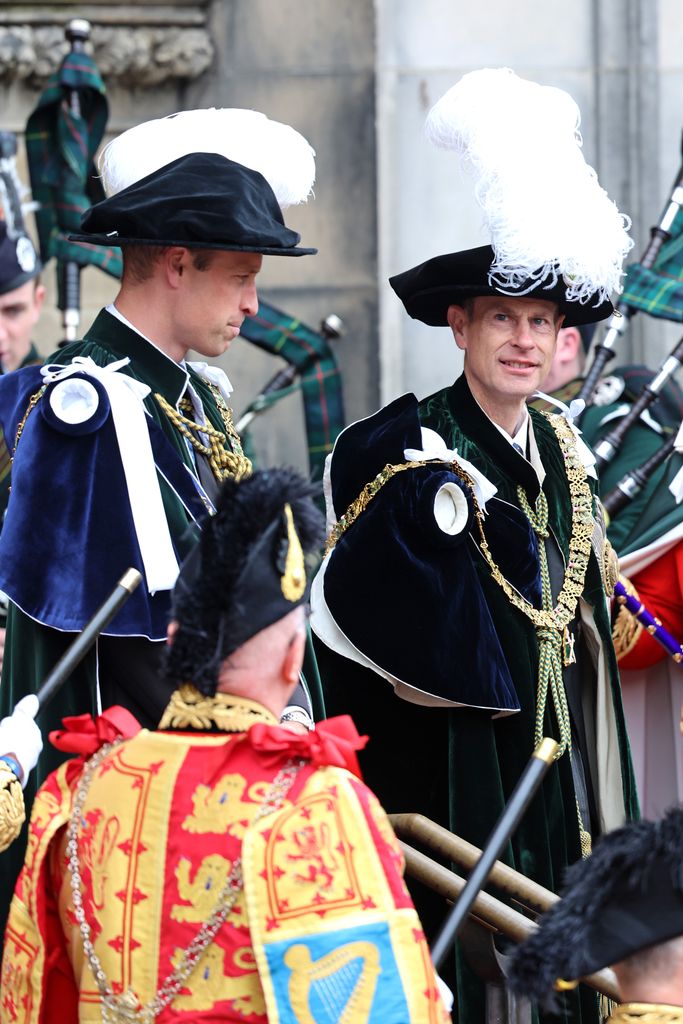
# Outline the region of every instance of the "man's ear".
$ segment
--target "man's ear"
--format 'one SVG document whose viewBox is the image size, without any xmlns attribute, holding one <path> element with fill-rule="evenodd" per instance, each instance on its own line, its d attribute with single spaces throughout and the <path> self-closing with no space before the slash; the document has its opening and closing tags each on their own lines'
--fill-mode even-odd
<svg viewBox="0 0 683 1024">
<path fill-rule="evenodd" d="M 289 684 L 293 685 L 298 682 L 300 671 L 302 667 L 304 658 L 306 639 L 306 633 L 305 628 L 300 628 L 294 635 L 286 650 L 282 665 L 281 674 L 284 681 Z"/>
<path fill-rule="evenodd" d="M 188 263 L 190 257 L 189 250 L 183 247 L 171 247 L 162 255 L 167 281 L 171 287 L 177 289 L 181 284 L 184 271 Z"/>
<path fill-rule="evenodd" d="M 562 328 L 558 334 L 558 345 L 560 346 L 562 355 L 562 362 L 573 362 L 581 350 L 582 344 L 582 340 L 580 332 L 577 327 Z"/>
<path fill-rule="evenodd" d="M 464 308 L 456 304 L 448 306 L 447 315 L 448 323 L 453 333 L 456 343 L 460 349 L 465 350 L 467 346 L 464 332 L 468 321 L 468 317 Z"/>
<path fill-rule="evenodd" d="M 179 627 L 179 624 L 177 620 L 173 620 L 169 622 L 167 629 L 167 644 L 171 646 Z"/>
</svg>

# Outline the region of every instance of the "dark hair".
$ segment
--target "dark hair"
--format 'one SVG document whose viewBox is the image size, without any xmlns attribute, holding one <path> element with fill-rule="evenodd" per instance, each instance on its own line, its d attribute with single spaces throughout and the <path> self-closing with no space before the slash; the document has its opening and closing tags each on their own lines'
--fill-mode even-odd
<svg viewBox="0 0 683 1024">
<path fill-rule="evenodd" d="M 170 246 L 138 245 L 127 245 L 123 247 L 124 277 L 137 284 L 141 284 L 150 279 L 160 258 L 169 250 Z M 208 270 L 214 259 L 214 250 L 191 250 L 192 266 L 201 273 Z"/>
</svg>

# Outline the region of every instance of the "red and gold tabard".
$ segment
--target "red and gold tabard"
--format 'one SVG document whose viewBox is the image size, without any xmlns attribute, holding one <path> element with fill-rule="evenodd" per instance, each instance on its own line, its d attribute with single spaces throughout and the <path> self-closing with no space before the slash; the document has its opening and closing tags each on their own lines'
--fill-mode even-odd
<svg viewBox="0 0 683 1024">
<path fill-rule="evenodd" d="M 342 764 L 357 767 L 346 724 L 338 734 L 333 722 L 302 738 L 277 726 L 266 710 L 251 704 L 253 725 L 246 733 L 139 732 L 109 752 L 94 772 L 81 808 L 78 836 L 79 888 L 90 936 L 107 985 L 133 1012 L 110 1018 L 122 1021 L 144 1020 L 138 1010 L 153 1000 L 204 923 L 210 919 L 235 859 L 241 856 L 243 884 L 227 918 L 179 992 L 155 1019 L 159 1021 L 211 1021 L 398 1024 L 447 1021 L 421 927 L 403 882 L 401 853 L 388 821 L 372 793 Z M 66 825 L 70 819 L 85 760 L 79 758 L 62 766 L 42 787 L 34 805 L 27 858 L 11 908 L 3 958 L 0 1015 L 1 1022 L 102 1022 L 101 996 L 75 915 Z M 271 814 L 258 816 L 279 771 L 293 759 L 302 766 Z M 102 743 L 102 736 L 70 749 L 91 750 Z"/>
</svg>

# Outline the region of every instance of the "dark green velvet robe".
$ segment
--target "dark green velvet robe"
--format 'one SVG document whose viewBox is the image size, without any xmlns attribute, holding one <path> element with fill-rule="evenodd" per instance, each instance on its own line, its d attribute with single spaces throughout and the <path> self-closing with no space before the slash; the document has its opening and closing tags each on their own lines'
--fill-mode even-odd
<svg viewBox="0 0 683 1024">
<path fill-rule="evenodd" d="M 359 730 L 372 738 L 360 759 L 365 779 L 388 811 L 420 811 L 481 848 L 529 760 L 533 748 L 538 652 L 535 629 L 524 615 L 509 604 L 477 550 L 475 564 L 521 704 L 520 713 L 496 720 L 487 712 L 465 708 L 450 710 L 417 706 L 396 698 L 389 684 L 375 674 L 316 644 L 328 714 L 351 713 Z M 518 455 L 474 401 L 463 375 L 455 384 L 420 403 L 420 423 L 438 432 L 448 445 L 483 472 L 498 487 L 498 497 L 517 505 L 516 486 L 523 485 L 533 504 L 539 481 L 530 464 Z M 551 767 L 542 788 L 513 837 L 504 857 L 508 864 L 552 890 L 560 889 L 564 867 L 581 857 L 573 779 L 567 755 Z M 583 597 L 592 609 L 608 665 L 619 749 L 612 753 L 620 759 L 623 801 L 627 816 L 637 816 L 637 803 L 602 578 L 595 554 L 591 554 Z M 532 410 L 534 433 L 546 474 L 543 487 L 548 500 L 550 528 L 566 560 L 572 523 L 569 490 L 561 451 L 549 422 Z M 483 986 L 461 958 L 457 957 L 457 1019 L 466 1024 L 484 1021 Z M 412 892 L 427 931 L 433 934 L 444 915 L 443 904 L 417 888 Z M 598 1021 L 596 1001 L 589 992 L 570 997 L 576 1022 Z M 557 736 L 557 726 L 547 710 L 544 734 Z"/>
<path fill-rule="evenodd" d="M 185 464 L 195 471 L 186 443 L 152 396 L 157 391 L 174 407 L 185 389 L 188 375 L 201 400 L 207 419 L 219 430 L 225 429 L 210 388 L 192 369 L 185 370 L 109 313 L 101 311 L 82 341 L 65 346 L 49 358 L 46 362 L 67 364 L 76 356 L 88 356 L 99 365 L 104 366 L 126 356 L 132 360 L 124 372 L 150 386 L 152 391 L 145 401 L 146 409 L 159 425 Z M 35 692 L 59 658 L 74 639 L 75 634 L 58 632 L 31 619 L 9 603 L 7 637 L 0 689 L 0 717 L 9 714 L 18 700 L 28 693 Z M 116 690 L 103 690 L 102 701 L 104 707 L 116 701 L 123 703 L 146 725 L 154 727 L 167 703 L 170 691 L 158 672 L 163 644 L 140 638 L 106 638 L 99 641 L 99 657 L 106 660 L 121 651 L 115 667 L 129 659 L 128 670 L 133 677 L 130 661 L 135 658 L 147 685 L 129 687 L 126 701 L 120 699 Z M 60 728 L 63 716 L 97 712 L 97 648 L 92 648 L 59 693 L 37 719 L 45 739 L 44 749 L 25 789 L 26 805 L 30 808 L 35 792 L 48 773 L 56 768 L 65 758 L 47 740 L 49 731 Z M 25 840 L 22 836 L 0 858 L 0 922 L 3 926 L 15 880 L 23 860 Z M 160 478 L 162 497 L 172 537 L 178 542 L 187 533 L 189 521 L 186 511 L 164 480 Z M 115 531 L 116 523 L 101 524 L 104 531 Z M 39 572 L 41 567 L 30 565 L 26 572 Z"/>
</svg>

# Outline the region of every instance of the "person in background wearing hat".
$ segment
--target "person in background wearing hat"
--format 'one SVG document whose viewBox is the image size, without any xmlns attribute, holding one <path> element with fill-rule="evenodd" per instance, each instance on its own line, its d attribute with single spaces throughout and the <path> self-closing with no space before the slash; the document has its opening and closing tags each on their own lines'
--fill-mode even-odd
<svg viewBox="0 0 683 1024">
<path fill-rule="evenodd" d="M 32 334 L 40 316 L 45 296 L 45 288 L 40 281 L 42 266 L 30 238 L 23 233 L 14 239 L 8 235 L 6 222 L 0 220 L 0 370 L 5 374 L 21 367 L 38 364 L 43 362 L 32 341 Z M 10 495 L 10 457 L 6 440 L 0 427 L 0 524 Z M 2 665 L 5 635 L 6 598 L 0 593 L 0 669 Z"/>
<path fill-rule="evenodd" d="M 611 262 L 617 282 L 628 241 L 621 218 L 585 164 L 581 182 L 561 190 L 562 208 L 521 215 L 511 196 L 506 221 L 517 254 L 525 234 L 537 228 L 544 246 L 534 246 L 525 269 L 509 261 L 498 215 L 492 245 L 438 256 L 389 280 L 409 315 L 431 325 L 448 325 L 464 355 L 464 371 L 454 384 L 421 401 L 409 394 L 340 434 L 327 470 L 330 531 L 327 554 L 312 590 L 312 617 L 328 714 L 347 712 L 372 739 L 361 758 L 364 774 L 389 812 L 420 812 L 482 848 L 541 736 L 554 736 L 562 751 L 505 852 L 509 865 L 556 891 L 566 865 L 588 854 L 592 839 L 638 813 L 609 621 L 610 566 L 595 488 L 594 458 L 563 415 L 543 416 L 525 405 L 550 370 L 559 329 L 608 317 L 612 282 L 589 271 L 592 246 L 601 244 L 602 267 Z M 523 82 L 508 71 L 469 74 L 435 106 L 428 120 L 456 121 L 456 110 L 481 133 L 490 128 L 488 152 L 507 151 L 506 135 L 512 133 L 517 154 L 538 135 L 538 107 L 545 109 L 557 91 Z M 456 1008 L 462 1022 L 485 1020 L 485 988 L 462 956 L 458 956 Z M 601 224 L 584 253 L 574 252 L 573 277 L 565 279 L 558 252 L 565 213 L 573 221 Z M 441 924 L 446 910 L 416 891 L 413 898 L 429 935 Z M 532 164 L 543 182 L 555 166 L 553 137 Z M 574 1007 L 583 1023 L 598 1020 L 597 1005 L 588 998 Z M 576 143 L 573 114 L 569 145 L 557 139 L 559 166 Z M 461 134 L 456 141 L 476 166 L 477 151 Z M 565 193 L 580 194 L 590 209 L 564 204 Z M 484 90 L 491 91 L 491 109 L 482 110 Z M 563 117 L 572 100 L 560 93 Z M 536 179 L 524 183 L 533 195 Z"/>
<path fill-rule="evenodd" d="M 32 341 L 33 331 L 40 317 L 45 296 L 45 287 L 40 283 L 41 264 L 30 239 L 25 234 L 13 239 L 8 236 L 5 222 L 0 220 L 0 365 L 3 373 L 8 373 L 21 367 L 43 362 Z"/>
<path fill-rule="evenodd" d="M 128 566 L 140 569 L 144 580 L 40 720 L 44 729 L 55 728 L 65 714 L 92 712 L 114 703 L 126 705 L 144 726 L 155 726 L 168 702 L 168 689 L 159 672 L 177 566 L 197 536 L 193 526 L 211 507 L 220 482 L 229 477 L 241 478 L 251 472 L 229 410 L 230 383 L 222 371 L 206 362 L 224 353 L 258 303 L 255 281 L 265 256 L 296 257 L 317 251 L 298 246 L 300 235 L 285 226 L 281 207 L 307 199 L 315 174 L 314 151 L 299 133 L 252 110 L 188 111 L 133 128 L 108 145 L 100 165 L 107 197 L 84 214 L 81 242 L 122 246 L 124 269 L 118 296 L 100 313 L 82 341 L 61 348 L 43 368 L 29 367 L 0 380 L 0 422 L 15 444 L 11 495 L 0 539 L 0 587 L 10 599 L 0 710 L 7 713 L 24 694 L 34 692 L 77 631 L 81 630 Z M 64 756 L 46 746 L 36 769 L 37 784 Z M 7 852 L 18 871 L 21 842 Z M 12 884 L 13 870 L 3 863 L 3 885 Z M 203 361 L 190 362 L 191 349 Z"/>
<path fill-rule="evenodd" d="M 12 905 L 4 950 L 0 1003 L 16 1022 L 59 1018 L 60 1022 L 136 1019 L 276 1022 L 324 1020 L 380 1021 L 384 1024 L 438 1024 L 449 1020 L 420 924 L 403 883 L 401 851 L 380 805 L 360 779 L 356 753 L 364 743 L 347 717 L 321 723 L 304 736 L 277 725 L 298 679 L 305 643 L 306 559 L 318 551 L 323 526 L 310 485 L 292 471 L 270 469 L 239 482 L 226 480 L 199 542 L 183 566 L 176 585 L 166 677 L 173 692 L 157 732 L 142 729 L 128 712 L 115 706 L 94 721 L 86 715 L 68 720 L 53 740 L 63 749 L 81 755 L 50 776 L 35 800 L 28 857 Z"/>
<path fill-rule="evenodd" d="M 660 817 L 671 804 L 683 801 L 683 738 L 678 727 L 678 714 L 683 701 L 683 683 L 679 667 L 624 607 L 615 616 L 613 635 L 619 666 L 624 706 L 642 813 L 651 818 Z M 607 536 L 624 566 L 625 582 L 673 636 L 683 640 L 683 543 L 680 538 L 683 510 L 668 486 L 682 464 L 678 455 L 652 475 L 640 492 L 607 522 Z M 683 394 L 675 380 L 668 381 L 659 398 L 628 432 L 616 456 L 600 469 L 600 493 L 603 498 L 629 472 L 645 463 L 680 426 L 683 416 Z M 581 421 L 582 438 L 593 448 L 620 421 L 655 373 L 643 365 L 626 365 L 602 379 Z M 539 390 L 568 405 L 577 395 L 595 325 L 560 330 L 551 370 Z M 532 405 L 539 410 L 552 409 L 552 404 L 539 397 Z"/>
<path fill-rule="evenodd" d="M 558 1011 L 567 985 L 611 965 L 622 1001 L 612 1011 L 609 1024 L 680 1024 L 683 1020 L 683 808 L 671 808 L 661 820 L 631 823 L 601 839 L 590 858 L 569 868 L 560 901 L 540 919 L 538 930 L 515 950 L 510 961 L 508 981 L 513 991 Z"/>
</svg>

